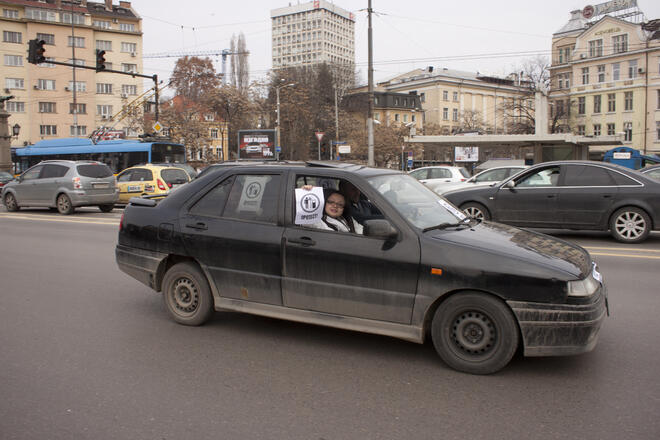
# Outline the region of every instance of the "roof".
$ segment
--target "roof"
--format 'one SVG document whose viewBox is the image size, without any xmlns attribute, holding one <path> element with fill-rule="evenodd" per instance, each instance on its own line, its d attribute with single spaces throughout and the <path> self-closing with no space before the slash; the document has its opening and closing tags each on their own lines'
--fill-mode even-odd
<svg viewBox="0 0 660 440">
<path fill-rule="evenodd" d="M 500 159 L 491 159 L 493 160 L 488 160 L 477 166 L 476 169 L 480 170 L 484 170 L 492 168 L 501 167 L 510 167 L 521 166 L 521 167 L 525 166 L 524 160 Z"/>
</svg>

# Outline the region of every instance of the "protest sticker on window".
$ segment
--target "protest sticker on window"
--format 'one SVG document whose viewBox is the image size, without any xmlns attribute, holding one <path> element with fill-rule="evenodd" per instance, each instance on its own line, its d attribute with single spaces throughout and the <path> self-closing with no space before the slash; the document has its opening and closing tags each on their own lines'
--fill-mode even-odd
<svg viewBox="0 0 660 440">
<path fill-rule="evenodd" d="M 238 211 L 243 211 L 258 212 L 261 208 L 265 185 L 270 181 L 271 177 L 269 176 L 247 176 L 245 179 L 244 185 L 238 207 Z"/>
<path fill-rule="evenodd" d="M 295 224 L 311 224 L 319 222 L 322 219 L 324 204 L 323 187 L 314 187 L 310 190 L 299 188 L 295 190 L 296 206 L 296 213 Z"/>
</svg>

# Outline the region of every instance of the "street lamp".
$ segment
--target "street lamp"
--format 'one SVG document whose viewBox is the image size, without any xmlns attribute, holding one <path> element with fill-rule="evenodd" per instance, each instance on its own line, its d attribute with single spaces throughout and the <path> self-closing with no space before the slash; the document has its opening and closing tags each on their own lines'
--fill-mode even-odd
<svg viewBox="0 0 660 440">
<path fill-rule="evenodd" d="M 279 161 L 279 154 L 278 147 L 281 148 L 280 135 L 280 88 L 291 87 L 295 85 L 293 82 L 288 84 L 283 84 L 275 87 L 276 91 L 277 114 L 276 129 L 276 135 L 277 139 L 276 148 L 276 160 Z M 285 81 L 283 78 L 279 81 Z"/>
<path fill-rule="evenodd" d="M 13 137 L 18 137 L 18 136 L 20 132 L 20 128 L 21 128 L 19 124 L 17 123 L 12 127 L 12 131 Z"/>
</svg>

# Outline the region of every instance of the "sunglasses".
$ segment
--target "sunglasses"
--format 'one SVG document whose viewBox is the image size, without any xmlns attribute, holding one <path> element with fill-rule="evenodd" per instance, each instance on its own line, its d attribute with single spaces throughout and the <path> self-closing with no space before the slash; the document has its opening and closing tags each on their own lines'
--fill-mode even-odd
<svg viewBox="0 0 660 440">
<path fill-rule="evenodd" d="M 330 200 L 326 201 L 327 204 L 332 205 L 338 208 L 342 208 L 342 210 L 345 206 L 345 204 L 341 202 L 337 201 L 331 201 Z"/>
</svg>

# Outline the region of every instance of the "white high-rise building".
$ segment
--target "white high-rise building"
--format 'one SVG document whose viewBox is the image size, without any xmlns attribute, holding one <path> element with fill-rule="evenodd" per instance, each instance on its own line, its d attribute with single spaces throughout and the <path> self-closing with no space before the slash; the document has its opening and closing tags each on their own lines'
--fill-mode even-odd
<svg viewBox="0 0 660 440">
<path fill-rule="evenodd" d="M 307 66 L 323 62 L 350 65 L 355 65 L 355 19 L 353 14 L 325 0 L 315 0 L 309 2 L 271 10 L 272 28 L 272 65 L 274 69 L 296 66 Z"/>
</svg>

